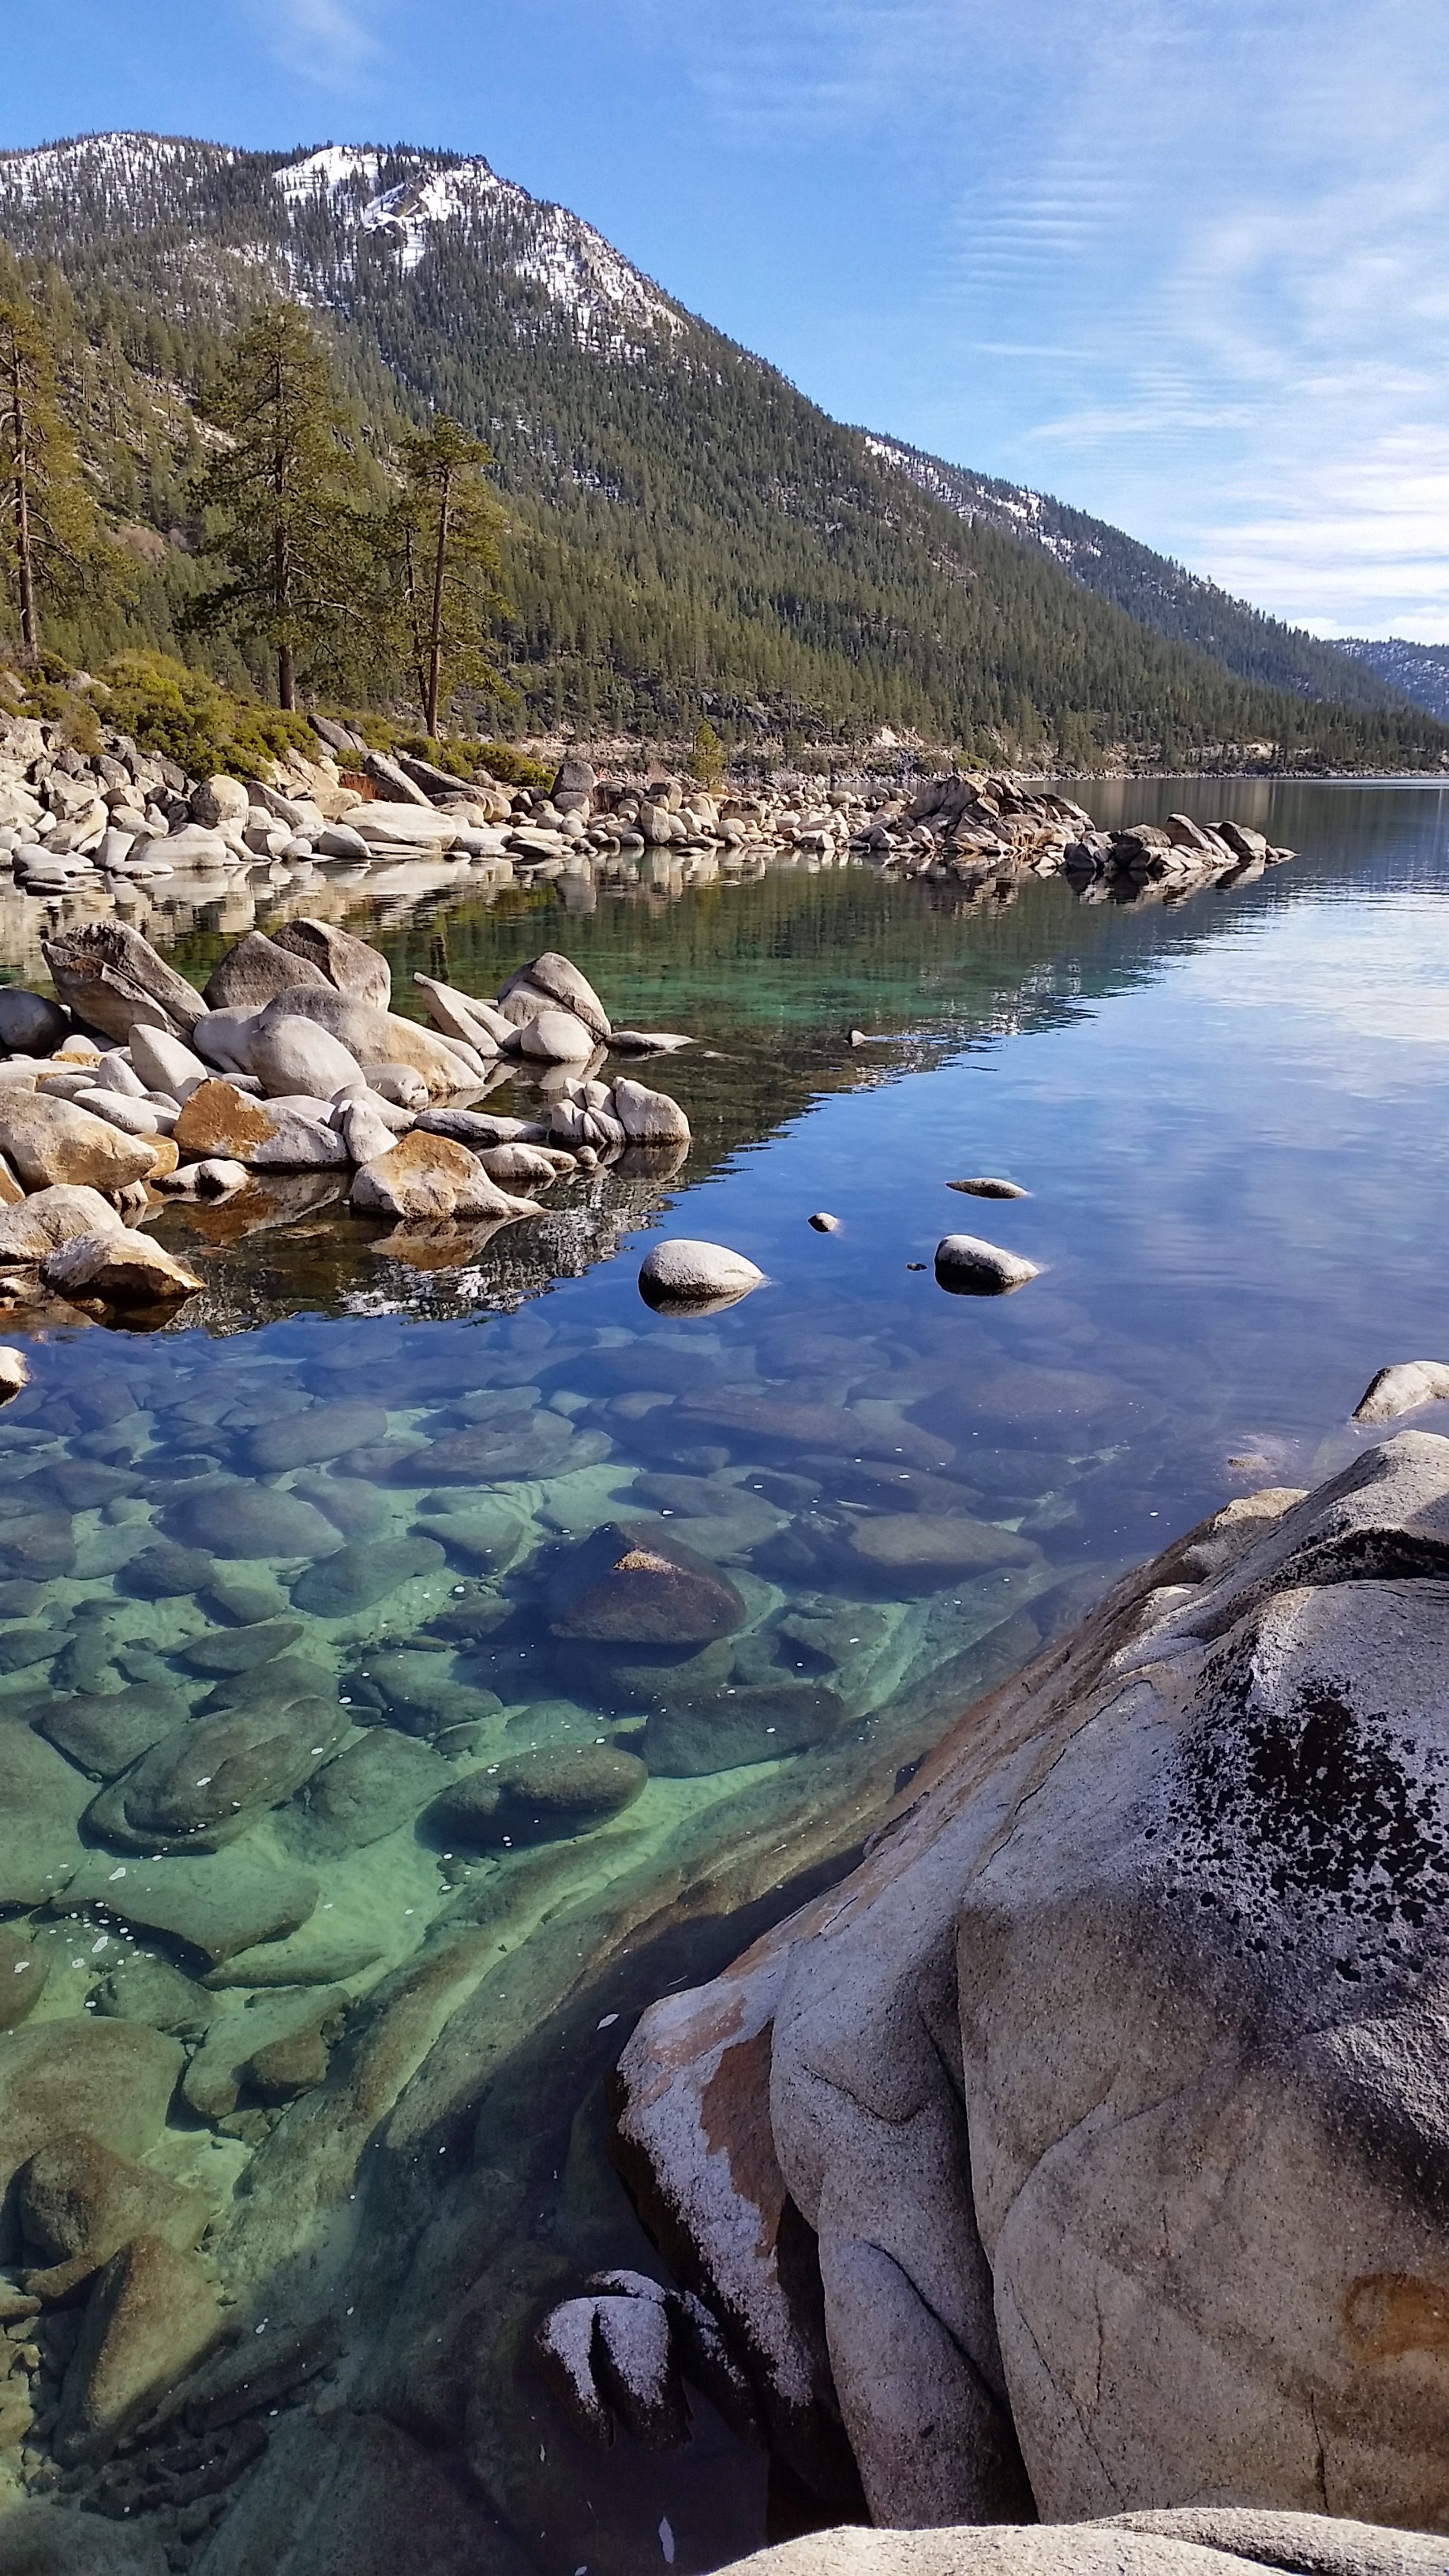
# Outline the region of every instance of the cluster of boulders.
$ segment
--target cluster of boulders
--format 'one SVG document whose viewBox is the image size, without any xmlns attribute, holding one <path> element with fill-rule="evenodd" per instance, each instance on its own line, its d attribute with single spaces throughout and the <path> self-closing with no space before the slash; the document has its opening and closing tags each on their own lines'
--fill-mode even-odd
<svg viewBox="0 0 1449 2576">
<path fill-rule="evenodd" d="M 784 855 L 820 867 L 860 861 L 888 874 L 975 883 L 1006 868 L 1068 874 L 1079 884 L 1181 891 L 1215 874 L 1256 869 L 1289 856 L 1246 825 L 1200 826 L 1184 815 L 1116 834 L 1097 832 L 1087 811 L 1064 796 L 1003 774 L 950 772 L 910 784 L 764 784 L 752 792 L 712 791 L 680 777 L 603 778 L 583 756 L 565 756 L 549 790 L 506 785 L 481 768 L 465 779 L 422 758 L 373 750 L 352 727 L 314 714 L 316 757 L 290 750 L 267 781 L 218 774 L 199 781 L 118 733 L 105 734 L 103 751 L 86 755 L 36 719 L 0 725 L 0 850 L 22 891 L 46 898 L 155 882 L 180 873 L 225 879 L 255 869 L 281 880 L 321 862 L 354 866 L 423 859 L 462 863 L 489 886 L 573 877 L 592 881 L 758 869 Z"/>
<path fill-rule="evenodd" d="M 1093 829 L 1068 845 L 1061 860 L 1067 874 L 1082 888 L 1097 880 L 1104 890 L 1158 888 L 1164 895 L 1191 890 L 1209 879 L 1232 878 L 1235 883 L 1247 882 L 1296 855 L 1290 849 L 1272 845 L 1260 831 L 1227 819 L 1209 827 L 1182 813 L 1174 813 L 1163 826 L 1144 823 L 1110 833 Z"/>
<path fill-rule="evenodd" d="M 590 983 L 563 955 L 548 951 L 518 968 L 495 998 L 476 998 L 419 975 L 431 1028 L 392 1012 L 389 964 L 371 946 L 329 923 L 305 918 L 237 942 L 199 992 L 135 931 L 115 921 L 94 922 L 43 943 L 58 999 L 12 987 L 0 993 L 0 1292 L 19 1305 L 48 1293 L 96 1311 L 163 1305 L 193 1295 L 203 1284 L 189 1268 L 136 1229 L 171 1196 L 227 1197 L 261 1174 L 352 1169 L 351 1205 L 404 1223 L 497 1225 L 540 1214 L 535 1194 L 568 1174 L 635 1157 L 629 1168 L 674 1169 L 691 1142 L 688 1118 L 674 1098 L 621 1074 L 601 1079 L 611 1049 L 636 1055 L 687 1043 L 670 1032 L 615 1031 Z M 466 1107 L 508 1058 L 539 1080 L 541 1116 L 527 1120 Z"/>
</svg>

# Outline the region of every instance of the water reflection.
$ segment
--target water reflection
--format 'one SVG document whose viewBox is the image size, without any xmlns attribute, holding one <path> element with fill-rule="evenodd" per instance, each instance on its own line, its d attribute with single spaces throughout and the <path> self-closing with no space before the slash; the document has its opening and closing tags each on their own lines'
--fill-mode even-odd
<svg viewBox="0 0 1449 2576">
<path fill-rule="evenodd" d="M 669 1068 L 698 1141 L 670 1181 L 593 1176 L 490 1245 L 400 1246 L 339 1208 L 326 1175 L 282 1187 L 252 1231 L 226 1205 L 164 1220 L 209 1260 L 207 1310 L 152 1338 L 66 1327 L 41 1337 L 0 1446 L 0 1893 L 35 1999 L 17 2037 L 123 2156 L 176 2187 L 188 2263 L 237 2333 L 291 2336 L 263 2398 L 222 2389 L 207 2509 L 187 2527 L 287 2531 L 351 2443 L 384 2443 L 387 2478 L 457 2516 L 477 2564 L 621 2571 L 652 2562 L 667 2518 L 682 2568 L 703 2569 L 764 2536 L 765 2471 L 706 2407 L 685 2454 L 594 2453 L 568 2430 L 521 2357 L 541 2310 L 604 2263 L 655 2261 L 604 2160 L 599 2084 L 640 2002 L 723 1961 L 770 1912 L 833 1867 L 949 1717 L 1073 1618 L 1121 1564 L 1251 1484 L 1304 1481 L 1353 1449 L 1347 1411 L 1384 1360 L 1442 1351 L 1440 989 L 1449 985 L 1439 797 L 1285 789 L 1233 807 L 1305 853 L 1293 868 L 1172 912 L 1080 908 L 1062 885 L 1027 880 L 1009 905 L 846 874 L 781 873 L 666 904 L 610 898 L 560 932 L 555 894 L 481 900 L 334 888 L 388 950 L 400 995 L 417 967 L 481 992 L 546 939 L 567 945 L 619 1017 L 691 1028 L 701 1041 Z M 663 1222 L 747 1253 L 770 1284 L 695 1324 L 651 1316 L 634 1287 L 639 1242 Z M 1009 1301 L 942 1297 L 928 1261 L 963 1209 L 946 1184 L 968 1171 L 1011 1173 L 1033 1196 L 976 1210 L 983 1227 L 1044 1270 Z M 77 2493 L 175 2534 L 187 2425 L 174 2418 L 131 2451 L 74 2464 Z M 33 2451 L 47 2453 L 78 2311 L 55 2300 L 36 2326 Z M 176 960 L 200 980 L 241 925 L 174 918 Z M 56 2263 L 13 2222 L 12 2272 Z"/>
</svg>

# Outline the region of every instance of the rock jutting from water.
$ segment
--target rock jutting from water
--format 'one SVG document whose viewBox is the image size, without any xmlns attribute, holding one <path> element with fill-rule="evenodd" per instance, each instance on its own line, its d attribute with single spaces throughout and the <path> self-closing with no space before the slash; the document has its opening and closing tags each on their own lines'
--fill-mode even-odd
<svg viewBox="0 0 1449 2576">
<path fill-rule="evenodd" d="M 1271 1489 L 1232 1504 L 1120 1584 L 1077 1630 L 968 1711 L 885 1814 L 856 1873 L 765 1938 L 711 1985 L 655 2004 L 619 2061 L 617 2152 L 656 2243 L 713 2310 L 760 2395 L 773 2446 L 797 2461 L 831 2417 L 844 2428 L 873 2520 L 912 2526 L 1157 2514 L 1189 2495 L 1250 2497 L 1266 2516 L 1339 2512 L 1410 2531 L 1442 2525 L 1441 2413 L 1402 2358 L 1425 2351 L 1440 2254 L 1444 2114 L 1433 2082 L 1449 1885 L 1449 1744 L 1440 1676 L 1449 1621 L 1449 1440 L 1400 1432 L 1310 1493 Z M 783 2259 L 784 2212 L 808 2233 Z"/>
</svg>

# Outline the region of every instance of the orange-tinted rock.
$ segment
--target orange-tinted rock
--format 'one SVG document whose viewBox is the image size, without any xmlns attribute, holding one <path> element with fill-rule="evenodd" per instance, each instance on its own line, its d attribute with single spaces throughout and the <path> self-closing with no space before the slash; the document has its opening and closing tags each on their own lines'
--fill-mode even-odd
<svg viewBox="0 0 1449 2576">
<path fill-rule="evenodd" d="M 262 1107 L 225 1080 L 217 1079 L 202 1083 L 185 1104 L 173 1130 L 175 1146 L 190 1160 L 219 1154 L 245 1160 L 246 1149 L 265 1143 L 272 1134 L 272 1123 Z"/>
</svg>

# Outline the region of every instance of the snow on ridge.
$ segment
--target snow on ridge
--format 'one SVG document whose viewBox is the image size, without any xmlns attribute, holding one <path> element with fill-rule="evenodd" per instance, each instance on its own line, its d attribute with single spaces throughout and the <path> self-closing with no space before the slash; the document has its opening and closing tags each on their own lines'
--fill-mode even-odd
<svg viewBox="0 0 1449 2576">
<path fill-rule="evenodd" d="M 0 186 L 26 200 L 37 200 L 60 193 L 73 182 L 79 164 L 103 179 L 124 184 L 133 181 L 140 165 L 169 163 L 200 150 L 211 152 L 224 164 L 232 164 L 241 156 L 233 146 L 199 145 L 186 138 L 161 137 L 145 132 L 124 130 L 68 138 L 56 143 L 0 154 Z"/>
<path fill-rule="evenodd" d="M 314 198 L 334 198 L 345 185 L 360 179 L 375 188 L 383 157 L 377 150 L 363 147 L 327 145 L 273 173 L 275 182 L 290 208 Z"/>
<path fill-rule="evenodd" d="M 362 230 L 395 238 L 404 270 L 415 269 L 427 253 L 433 229 L 491 200 L 522 217 L 533 240 L 511 262 L 518 274 L 533 281 L 585 331 L 604 311 L 614 324 L 676 332 L 686 326 L 674 307 L 591 226 L 562 207 L 537 200 L 516 183 L 500 178 L 485 160 L 473 158 L 410 180 L 370 200 L 357 219 Z"/>
</svg>

